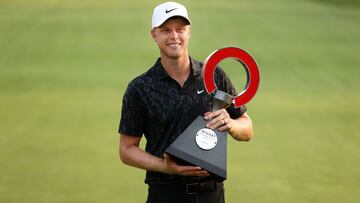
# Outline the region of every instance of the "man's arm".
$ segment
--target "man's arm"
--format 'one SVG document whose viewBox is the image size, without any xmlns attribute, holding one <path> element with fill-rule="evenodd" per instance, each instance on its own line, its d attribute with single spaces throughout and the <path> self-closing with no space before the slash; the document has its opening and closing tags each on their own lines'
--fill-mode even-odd
<svg viewBox="0 0 360 203">
<path fill-rule="evenodd" d="M 242 116 L 236 119 L 231 119 L 230 117 L 230 122 L 228 125 L 228 133 L 235 139 L 239 141 L 250 141 L 254 134 L 253 128 L 252 121 L 250 117 L 247 113 L 244 113 Z"/>
<path fill-rule="evenodd" d="M 230 135 L 235 139 L 239 141 L 248 141 L 253 137 L 254 131 L 253 133 L 253 128 L 252 121 L 250 117 L 247 113 L 244 113 L 243 115 L 236 119 L 231 119 L 229 115 L 225 109 L 221 109 L 212 113 L 208 112 L 205 115 L 205 119 L 211 119 L 211 120 L 207 125 L 208 128 L 213 129 L 219 129 L 219 131 L 225 131 L 227 130 Z"/>
<path fill-rule="evenodd" d="M 207 176 L 210 174 L 205 170 L 201 169 L 200 167 L 194 166 L 185 166 L 179 165 L 171 159 L 169 155 L 165 154 L 165 158 L 163 159 L 152 155 L 142 150 L 139 146 L 140 141 L 141 137 L 130 136 L 124 134 L 120 134 L 119 154 L 122 162 L 128 165 L 142 169 L 151 171 L 155 171 L 170 174 L 177 174 L 185 176 Z"/>
</svg>

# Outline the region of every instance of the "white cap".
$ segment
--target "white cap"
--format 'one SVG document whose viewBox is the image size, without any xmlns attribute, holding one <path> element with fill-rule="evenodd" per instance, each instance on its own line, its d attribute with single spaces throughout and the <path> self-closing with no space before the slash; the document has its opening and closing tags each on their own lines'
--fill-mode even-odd
<svg viewBox="0 0 360 203">
<path fill-rule="evenodd" d="M 182 5 L 178 3 L 174 2 L 167 2 L 161 4 L 156 7 L 155 7 L 152 18 L 152 29 L 160 26 L 167 20 L 172 17 L 177 16 L 179 16 L 185 18 L 189 23 L 190 25 L 190 21 L 187 13 L 187 9 Z"/>
</svg>

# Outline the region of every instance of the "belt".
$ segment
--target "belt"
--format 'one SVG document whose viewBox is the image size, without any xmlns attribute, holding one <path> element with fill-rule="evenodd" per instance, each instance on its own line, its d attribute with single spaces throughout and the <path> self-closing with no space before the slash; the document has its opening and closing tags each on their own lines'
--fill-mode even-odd
<svg viewBox="0 0 360 203">
<path fill-rule="evenodd" d="M 218 184 L 222 184 L 210 179 L 209 181 L 198 182 L 184 183 L 149 183 L 149 186 L 152 187 L 160 189 L 164 191 L 173 191 L 182 192 L 188 195 L 193 195 L 216 190 Z"/>
<path fill-rule="evenodd" d="M 186 190 L 186 194 L 190 195 L 195 194 L 206 192 L 213 191 L 215 190 L 217 186 L 217 182 L 215 181 L 209 181 L 205 182 L 201 182 L 191 183 L 185 184 Z"/>
</svg>

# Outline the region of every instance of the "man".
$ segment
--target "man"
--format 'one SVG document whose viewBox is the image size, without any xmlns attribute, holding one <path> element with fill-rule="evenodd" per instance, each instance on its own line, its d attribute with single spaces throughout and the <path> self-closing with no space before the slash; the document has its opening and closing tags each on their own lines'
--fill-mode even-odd
<svg viewBox="0 0 360 203">
<path fill-rule="evenodd" d="M 253 135 L 252 122 L 246 111 L 246 106 L 235 109 L 233 105 L 226 109 L 210 112 L 212 100 L 212 96 L 205 93 L 201 73 L 202 64 L 189 56 L 187 47 L 191 32 L 191 22 L 184 6 L 174 2 L 167 2 L 157 6 L 153 13 L 151 34 L 152 38 L 158 46 L 160 51 L 160 57 L 150 69 L 130 82 L 123 98 L 122 113 L 119 129 L 120 137 L 119 153 L 121 159 L 124 163 L 147 171 L 145 181 L 149 185 L 147 203 L 184 203 L 188 202 L 209 203 L 219 203 L 224 202 L 224 193 L 223 184 L 215 181 L 214 177 L 207 171 L 197 166 L 179 164 L 168 155 L 163 152 L 185 129 L 198 115 L 203 115 L 210 121 L 207 125 L 208 128 L 228 132 L 235 140 L 249 141 Z M 237 94 L 229 79 L 221 69 L 217 68 L 215 74 L 215 80 L 219 89 L 235 96 Z M 143 134 L 147 140 L 145 151 L 138 147 Z"/>
</svg>

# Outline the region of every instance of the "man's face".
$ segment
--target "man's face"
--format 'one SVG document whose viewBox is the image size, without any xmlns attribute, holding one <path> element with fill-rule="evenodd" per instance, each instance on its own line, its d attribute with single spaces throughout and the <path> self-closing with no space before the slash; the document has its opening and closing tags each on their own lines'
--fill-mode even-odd
<svg viewBox="0 0 360 203">
<path fill-rule="evenodd" d="M 160 26 L 152 30 L 151 33 L 153 40 L 157 43 L 160 50 L 162 56 L 165 56 L 174 59 L 176 59 L 182 56 L 187 56 L 188 54 L 187 47 L 190 36 L 190 27 L 185 19 L 180 17 L 176 18 L 170 18 L 164 23 Z"/>
</svg>

